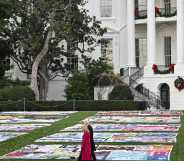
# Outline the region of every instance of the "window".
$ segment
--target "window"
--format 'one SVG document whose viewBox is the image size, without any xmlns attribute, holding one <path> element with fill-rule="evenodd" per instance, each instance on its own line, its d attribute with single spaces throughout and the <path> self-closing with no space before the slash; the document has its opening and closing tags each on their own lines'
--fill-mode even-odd
<svg viewBox="0 0 184 161">
<path fill-rule="evenodd" d="M 112 0 L 100 0 L 100 7 L 101 17 L 112 17 Z"/>
<path fill-rule="evenodd" d="M 165 65 L 167 65 L 171 64 L 171 37 L 169 36 L 165 37 L 164 38 L 164 47 L 165 61 Z"/>
<path fill-rule="evenodd" d="M 140 53 L 139 46 L 139 39 L 136 39 L 135 42 L 136 56 L 136 66 L 139 67 L 140 66 L 139 63 L 139 58 L 140 54 L 139 51 Z"/>
<path fill-rule="evenodd" d="M 171 14 L 171 1 L 169 0 L 164 0 L 165 10 L 165 15 L 168 16 Z"/>
<path fill-rule="evenodd" d="M 136 58 L 136 63 L 137 67 L 141 67 L 145 65 L 146 64 L 147 54 L 146 56 L 147 50 L 147 39 L 145 38 L 137 38 L 135 41 Z"/>
<path fill-rule="evenodd" d="M 139 12 L 140 11 L 147 11 L 147 1 L 145 0 L 138 0 L 137 4 L 138 2 L 137 6 L 138 5 Z"/>
<path fill-rule="evenodd" d="M 67 58 L 67 62 L 68 70 L 70 71 L 74 71 L 78 70 L 78 56 L 76 55 L 75 54 L 76 45 L 78 45 L 74 42 L 68 42 L 67 45 L 67 49 L 68 53 Z"/>
<path fill-rule="evenodd" d="M 110 64 L 111 63 L 112 65 L 112 57 L 113 51 L 113 47 L 112 43 L 113 43 L 112 39 L 102 39 L 101 44 L 101 51 L 102 57 L 107 58 Z"/>
</svg>

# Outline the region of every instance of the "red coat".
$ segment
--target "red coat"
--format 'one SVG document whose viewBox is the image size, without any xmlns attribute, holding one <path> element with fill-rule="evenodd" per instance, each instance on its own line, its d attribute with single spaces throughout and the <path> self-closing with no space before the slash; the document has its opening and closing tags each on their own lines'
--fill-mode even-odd
<svg viewBox="0 0 184 161">
<path fill-rule="evenodd" d="M 86 161 L 88 161 L 92 159 L 91 154 L 91 148 L 90 137 L 90 133 L 88 132 L 84 132 L 82 139 L 81 154 L 81 160 Z"/>
</svg>

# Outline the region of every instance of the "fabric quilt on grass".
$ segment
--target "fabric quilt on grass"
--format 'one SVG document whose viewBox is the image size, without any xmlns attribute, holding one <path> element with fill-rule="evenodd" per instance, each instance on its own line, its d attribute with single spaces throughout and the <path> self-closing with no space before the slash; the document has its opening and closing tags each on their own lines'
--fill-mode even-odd
<svg viewBox="0 0 184 161">
<path fill-rule="evenodd" d="M 52 124 L 0 124 L 0 132 L 10 131 L 19 132 L 29 132 L 36 129 L 47 126 L 49 126 Z"/>
<path fill-rule="evenodd" d="M 102 116 L 156 116 L 154 115 L 163 116 L 181 116 L 182 114 L 182 112 L 176 111 L 104 111 L 100 112 L 97 112 L 96 116 L 97 115 Z"/>
<path fill-rule="evenodd" d="M 131 142 L 142 143 L 175 143 L 177 134 L 175 133 L 153 132 L 149 132 L 151 133 L 94 133 L 94 138 L 95 142 L 104 142 L 102 143 L 109 142 L 116 142 L 127 143 Z M 81 132 L 66 132 L 62 133 L 56 133 L 56 134 L 41 138 L 35 141 L 38 142 L 81 142 L 82 134 Z"/>
<path fill-rule="evenodd" d="M 0 115 L 40 115 L 44 116 L 49 115 L 57 115 L 64 116 L 72 114 L 78 112 L 76 111 L 24 111 L 26 112 L 22 111 L 12 111 L 8 112 L 0 112 Z"/>
<path fill-rule="evenodd" d="M 92 124 L 93 128 L 93 130 L 98 132 L 102 131 L 109 131 L 126 132 L 133 132 L 137 131 L 146 132 L 154 132 L 152 131 L 159 132 L 177 132 L 179 130 L 180 126 L 179 124 L 163 124 L 159 125 L 147 124 Z M 66 128 L 62 131 L 81 131 L 82 129 L 82 124 L 76 124 L 76 125 L 69 127 Z"/>
<path fill-rule="evenodd" d="M 140 123 L 147 124 L 167 124 L 171 123 L 176 124 L 180 123 L 180 116 L 174 116 L 164 117 L 154 116 L 150 117 L 136 116 L 131 116 L 133 117 L 129 116 L 94 116 L 90 117 L 84 120 L 85 121 L 93 123 L 132 123 L 136 124 Z"/>
<path fill-rule="evenodd" d="M 0 132 L 0 142 L 9 140 L 10 139 L 14 138 L 18 136 L 26 134 L 27 133 L 19 132 Z"/>
<path fill-rule="evenodd" d="M 173 147 L 172 145 L 140 145 L 142 146 L 136 145 L 118 146 L 102 145 L 101 145 L 97 147 L 97 148 L 96 154 L 97 160 L 153 160 L 169 160 L 170 156 L 170 153 Z M 79 156 L 80 150 L 80 145 L 29 145 L 17 151 L 12 152 L 1 157 L 1 159 L 75 159 Z"/>
</svg>

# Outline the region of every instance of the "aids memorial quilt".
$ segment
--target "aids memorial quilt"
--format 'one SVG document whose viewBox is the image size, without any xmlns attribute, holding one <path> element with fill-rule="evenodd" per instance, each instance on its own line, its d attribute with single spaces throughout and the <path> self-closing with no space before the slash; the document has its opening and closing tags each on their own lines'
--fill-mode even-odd
<svg viewBox="0 0 184 161">
<path fill-rule="evenodd" d="M 182 114 L 182 112 L 176 111 L 104 111 L 100 112 L 96 112 L 98 113 L 95 115 L 100 116 L 157 116 L 155 115 L 162 116 L 181 116 Z"/>
<path fill-rule="evenodd" d="M 180 126 L 179 124 L 160 124 L 162 125 L 154 124 L 156 125 L 150 124 L 93 124 L 93 130 L 99 132 L 113 131 L 122 132 L 140 132 L 138 131 L 145 132 L 177 132 L 179 130 Z M 77 124 L 73 126 L 65 128 L 63 131 L 81 131 L 82 124 Z"/>
<path fill-rule="evenodd" d="M 29 145 L 17 151 L 13 152 L 10 153 L 0 158 L 3 159 L 39 159 L 67 159 L 76 158 L 79 156 L 80 146 L 81 145 L 70 145 L 66 146 L 62 145 Z"/>
<path fill-rule="evenodd" d="M 54 112 L 50 111 L 52 112 L 1 112 L 0 115 L 0 124 L 10 124 L 27 123 L 53 123 L 67 117 L 69 117 L 69 115 L 74 113 L 76 113 L 72 111 L 66 112 Z"/>
<path fill-rule="evenodd" d="M 171 145 L 156 145 L 138 146 L 140 145 L 134 146 L 116 146 L 104 145 L 100 145 L 97 150 L 97 158 L 103 160 L 143 160 L 141 161 L 146 160 L 169 160 L 170 158 L 170 154 L 172 150 L 173 146 Z"/>
<path fill-rule="evenodd" d="M 68 115 L 78 112 L 76 111 L 11 111 L 9 112 L 0 112 L 0 115 L 28 115 L 32 116 L 33 115 L 37 115 L 42 116 L 40 115 L 45 116 L 50 116 L 48 115 L 53 116 L 57 116 L 55 115 L 64 116 Z"/>
<path fill-rule="evenodd" d="M 42 127 L 49 126 L 52 124 L 0 124 L 0 132 L 3 132 L 1 131 L 6 132 L 4 131 L 8 132 L 6 131 L 21 132 L 29 132 Z"/>
<path fill-rule="evenodd" d="M 22 123 L 53 123 L 57 121 L 59 121 L 59 119 L 41 119 L 27 118 L 12 118 L 8 119 L 0 120 L 1 125 L 2 124 L 9 123 L 13 124 Z"/>
<path fill-rule="evenodd" d="M 173 147 L 172 145 L 144 145 L 138 146 L 140 145 L 121 146 L 99 145 L 101 146 L 97 146 L 97 151 L 95 152 L 96 154 L 97 160 L 153 160 L 165 160 L 165 161 L 170 159 L 170 154 Z M 3 156 L 0 159 L 75 159 L 79 156 L 80 150 L 80 145 L 29 145 L 17 151 L 12 152 Z"/>
<path fill-rule="evenodd" d="M 160 132 L 152 132 L 148 133 L 94 133 L 94 138 L 95 142 L 113 142 L 128 143 L 132 142 L 141 143 L 175 143 L 177 134 L 176 133 Z M 81 142 L 82 140 L 82 133 L 80 132 L 65 132 L 63 133 L 58 133 L 48 136 L 36 140 L 36 142 Z"/>
<path fill-rule="evenodd" d="M 132 123 L 137 124 L 141 123 L 142 124 L 173 124 L 171 123 L 175 124 L 179 124 L 180 122 L 180 116 L 174 116 L 164 117 L 154 116 L 150 117 L 136 116 L 131 116 L 133 117 L 127 116 L 94 116 L 90 117 L 84 120 L 85 121 L 87 121 L 93 123 Z"/>
<path fill-rule="evenodd" d="M 18 132 L 20 133 L 14 132 L 0 132 L 0 142 L 6 141 L 10 139 L 14 138 L 18 136 L 26 134 L 27 133 L 22 133 Z"/>
</svg>

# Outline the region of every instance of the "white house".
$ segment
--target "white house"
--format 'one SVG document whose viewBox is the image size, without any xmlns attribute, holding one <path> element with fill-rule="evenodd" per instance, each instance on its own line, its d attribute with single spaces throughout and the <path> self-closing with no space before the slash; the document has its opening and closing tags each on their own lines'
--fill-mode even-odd
<svg viewBox="0 0 184 161">
<path fill-rule="evenodd" d="M 108 57 L 113 65 L 115 73 L 121 75 L 123 80 L 129 80 L 129 83 L 136 96 L 144 100 L 149 100 L 150 105 L 160 104 L 160 100 L 163 108 L 171 109 L 184 110 L 184 84 L 182 78 L 184 75 L 184 0 L 88 0 L 88 4 L 86 6 L 89 10 L 90 16 L 96 16 L 98 20 L 102 20 L 102 26 L 107 28 L 108 32 L 104 34 L 102 44 L 96 48 L 94 58 L 98 58 L 100 56 Z M 56 80 L 58 88 L 56 87 L 56 83 L 50 82 L 50 85 L 48 99 L 55 99 L 53 98 L 61 99 L 61 94 L 56 93 L 61 91 L 58 86 L 62 86 L 61 80 Z M 179 80 L 178 77 L 182 77 Z"/>
</svg>

